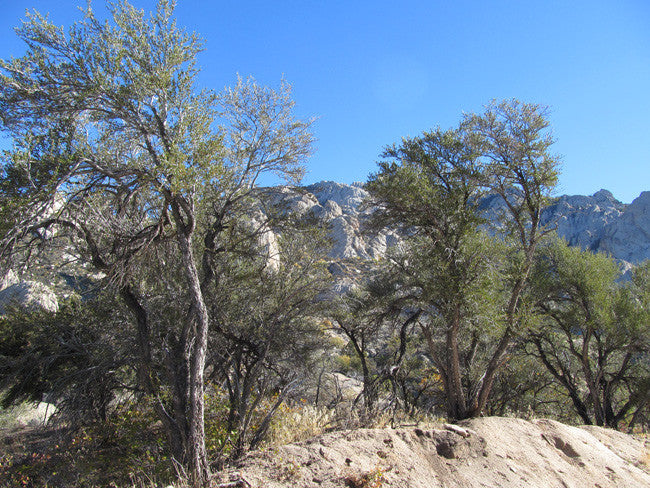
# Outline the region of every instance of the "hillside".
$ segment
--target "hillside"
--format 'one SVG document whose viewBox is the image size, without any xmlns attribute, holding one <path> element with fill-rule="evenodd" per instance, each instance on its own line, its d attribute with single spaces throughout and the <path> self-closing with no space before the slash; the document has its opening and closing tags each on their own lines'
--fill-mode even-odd
<svg viewBox="0 0 650 488">
<path fill-rule="evenodd" d="M 237 469 L 222 474 L 221 486 L 280 487 L 305 487 L 310 486 L 362 488 L 395 487 L 599 487 L 650 487 L 649 445 L 619 432 L 593 427 L 570 427 L 551 420 L 526 421 L 516 419 L 491 417 L 471 420 L 456 426 L 442 426 L 435 428 L 365 429 L 327 433 L 305 442 L 252 453 L 242 460 Z M 324 182 L 302 188 L 274 187 L 275 203 L 283 203 L 289 213 L 317 217 L 331 229 L 333 245 L 328 269 L 337 280 L 331 291 L 339 295 L 353 286 L 376 259 L 384 256 L 388 248 L 400 242 L 400 233 L 390 229 L 368 230 L 366 223 L 375 210 L 364 205 L 367 194 L 360 184 L 348 185 L 333 182 Z M 573 245 L 610 253 L 627 267 L 650 257 L 650 192 L 644 192 L 629 205 L 621 204 L 608 191 L 602 190 L 591 196 L 564 196 L 557 198 L 544 214 L 544 222 L 557 226 L 559 233 Z M 73 289 L 90 288 L 95 277 L 81 266 L 67 272 L 57 271 L 59 283 L 48 279 L 52 270 L 61 268 L 41 265 L 42 274 L 31 277 L 33 282 L 10 272 L 0 283 L 0 314 L 4 303 L 19 302 L 28 308 L 57 309 L 56 295 L 64 296 Z M 280 259 L 277 236 L 270 228 L 262 226 L 261 244 L 268 247 L 268 266 L 275 266 Z M 487 197 L 481 205 L 487 216 L 501 212 L 499 199 Z M 30 465 L 33 452 L 16 448 L 19 459 Z M 44 256 L 55 263 L 58 256 Z M 252 211 L 253 219 L 258 215 L 256 206 Z M 19 471 L 23 466 L 17 463 L 13 467 Z"/>
<path fill-rule="evenodd" d="M 595 488 L 649 487 L 650 479 L 648 444 L 616 431 L 595 427 L 573 427 L 549 420 L 526 421 L 521 419 L 490 417 L 470 420 L 455 426 L 447 424 L 438 428 L 363 429 L 330 433 L 299 443 L 264 452 L 252 453 L 243 460 L 236 470 L 221 474 L 223 485 L 259 488 L 319 487 L 328 488 L 348 487 L 357 488 L 397 487 L 422 488 Z"/>
<path fill-rule="evenodd" d="M 557 226 L 557 232 L 571 244 L 595 251 L 607 252 L 617 259 L 634 265 L 650 257 L 650 192 L 644 192 L 629 205 L 621 203 L 607 190 L 601 190 L 590 196 L 574 195 L 564 195 L 556 198 L 543 214 L 542 223 Z M 326 181 L 298 189 L 279 187 L 279 194 L 290 210 L 299 214 L 310 212 L 331 225 L 334 242 L 331 257 L 337 259 L 353 258 L 370 259 L 382 256 L 386 248 L 399 241 L 399 236 L 389 229 L 368 233 L 363 233 L 363 225 L 369 215 L 373 212 L 373 208 L 363 208 L 362 203 L 368 194 L 359 183 L 350 185 Z M 501 197 L 485 197 L 482 207 L 487 217 L 494 217 L 503 209 Z"/>
<path fill-rule="evenodd" d="M 356 275 L 362 272 L 362 262 L 383 257 L 388 248 L 400 242 L 401 236 L 392 229 L 367 229 L 368 217 L 376 210 L 363 204 L 368 196 L 361 183 L 347 184 L 330 181 L 325 181 L 303 187 L 278 186 L 273 188 L 272 201 L 296 216 L 313 216 L 329 226 L 332 240 L 330 271 L 335 281 L 331 291 L 334 295 L 345 293 L 356 281 Z M 644 192 L 630 204 L 620 203 L 608 190 L 601 190 L 590 196 L 564 195 L 556 198 L 543 212 L 542 224 L 556 226 L 559 235 L 571 245 L 594 251 L 607 253 L 619 261 L 624 271 L 650 257 L 650 191 Z M 43 276 L 40 270 L 34 270 L 30 281 L 10 273 L 0 283 L 0 315 L 5 304 L 15 300 L 24 305 L 56 310 L 56 298 L 48 287 L 54 288 L 57 296 L 66 296 L 73 290 L 82 291 L 90 287 L 89 274 L 77 266 L 61 271 L 55 281 L 51 275 Z M 485 217 L 494 219 L 504 210 L 501 197 L 488 195 L 481 204 Z M 262 236 L 262 244 L 268 246 L 270 260 L 278 260 L 277 240 L 271 231 Z M 56 267 L 47 261 L 42 268 L 49 269 Z M 62 264 L 61 260 L 54 256 L 57 266 Z"/>
</svg>

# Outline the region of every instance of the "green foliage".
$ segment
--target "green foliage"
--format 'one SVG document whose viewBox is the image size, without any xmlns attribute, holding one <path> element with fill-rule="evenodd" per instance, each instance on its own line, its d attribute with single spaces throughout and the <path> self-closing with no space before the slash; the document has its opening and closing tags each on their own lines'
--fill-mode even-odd
<svg viewBox="0 0 650 488">
<path fill-rule="evenodd" d="M 46 399 L 54 403 L 75 436 L 29 458 L 2 457 L 4 482 L 82 485 L 104 482 L 96 473 L 108 471 L 117 483 L 142 473 L 164 483 L 185 469 L 196 486 L 207 479 L 208 458 L 218 467 L 249 449 L 315 432 L 330 420 L 329 413 L 311 410 L 294 396 L 302 379 L 313 372 L 328 341 L 319 317 L 330 316 L 350 341 L 338 359 L 340 368 L 363 376 L 365 411 L 370 414 L 383 396 L 410 413 L 444 405 L 450 418 L 514 411 L 555 412 L 568 396 L 581 419 L 614 426 L 646 421 L 650 395 L 648 367 L 650 296 L 650 264 L 636 268 L 629 283 L 618 285 L 619 272 L 614 261 L 554 243 L 538 249 L 547 231 L 539 219 L 557 178 L 558 158 L 549 152 L 552 141 L 544 107 L 512 101 L 490 104 L 484 113 L 467 115 L 455 130 L 436 129 L 387 148 L 367 187 L 379 209 L 373 223 L 401 229 L 407 237 L 402 247 L 390 251 L 366 286 L 331 309 L 319 297 L 328 286 L 326 230 L 305 218 L 295 219 L 275 204 L 278 195 L 255 186 L 263 172 L 297 183 L 312 145 L 311 120 L 295 120 L 289 85 L 283 81 L 277 91 L 242 78 L 218 95 L 196 89 L 197 57 L 203 42 L 175 26 L 172 1 L 163 0 L 149 17 L 125 1 L 110 3 L 111 21 L 101 24 L 90 9 L 66 34 L 38 13 L 31 14 L 17 33 L 30 49 L 24 57 L 0 62 L 0 130 L 14 138 L 14 149 L 4 152 L 0 178 L 0 233 L 2 265 L 29 264 L 34 249 L 55 247 L 78 254 L 82 262 L 105 274 L 105 293 L 85 302 L 70 300 L 55 314 L 13 311 L 0 319 L 0 387 L 4 389 L 3 405 Z M 489 191 L 501 196 L 505 211 L 491 235 L 479 203 Z M 352 486 L 380 486 L 385 477 L 381 468 L 345 481 Z M 64 464 L 74 464 L 79 472 L 56 475 Z"/>
<path fill-rule="evenodd" d="M 444 244 L 449 244 L 445 230 L 452 226 L 458 227 L 456 235 L 463 235 L 481 221 L 476 208 L 480 194 L 479 179 L 483 171 L 477 153 L 463 139 L 463 134 L 459 131 L 437 129 L 415 138 L 403 139 L 401 145 L 388 147 L 382 155 L 384 160 L 379 163 L 380 171 L 369 178 L 366 187 L 375 202 L 384 208 L 380 218 L 391 224 L 408 228 L 412 226 L 418 231 L 436 239 L 445 239 Z"/>
<path fill-rule="evenodd" d="M 569 247 L 565 242 L 557 240 L 541 249 L 534 271 L 534 290 L 541 319 L 536 327 L 530 330 L 528 351 L 540 360 L 570 398 L 577 413 L 585 423 L 618 427 L 622 421 L 631 422 L 636 412 L 641 413 L 648 401 L 648 365 L 646 360 L 650 347 L 650 332 L 647 311 L 647 264 L 640 266 L 628 283 L 618 283 L 621 273 L 615 261 L 607 256 Z"/>
<path fill-rule="evenodd" d="M 128 332 L 110 304 L 111 296 L 103 296 L 88 302 L 71 301 L 63 303 L 58 313 L 13 311 L 0 318 L 0 387 L 6 391 L 2 399 L 3 408 L 24 401 L 47 401 L 57 405 L 58 415 L 70 422 L 86 422 L 90 420 L 106 419 L 110 404 L 115 395 L 132 373 L 130 366 L 132 359 L 128 350 Z"/>
<path fill-rule="evenodd" d="M 484 304 L 493 300 L 480 300 L 499 287 L 492 284 L 492 240 L 478 229 L 482 221 L 478 207 L 482 191 L 481 182 L 483 168 L 478 159 L 478 155 L 460 130 L 443 132 L 438 130 L 416 138 L 403 140 L 401 146 L 388 148 L 383 155 L 389 160 L 380 163 L 380 172 L 372 176 L 367 185 L 373 199 L 383 210 L 378 218 L 384 223 L 401 226 L 411 232 L 403 247 L 390 258 L 392 264 L 381 279 L 393 283 L 390 293 L 399 297 L 400 305 L 394 303 L 390 306 L 398 309 L 407 306 L 425 313 L 420 323 L 429 345 L 428 352 L 444 380 L 445 388 L 450 398 L 463 394 L 455 389 L 461 388 L 459 364 L 449 356 L 460 347 L 459 335 L 479 314 L 488 315 Z M 450 400 L 450 416 L 465 416 L 463 400 Z M 440 331 L 449 341 L 439 349 L 434 338 Z M 488 318 L 485 323 L 494 322 Z"/>
<path fill-rule="evenodd" d="M 528 305 L 524 297 L 535 247 L 546 232 L 540 221 L 541 211 L 556 180 L 558 160 L 547 152 L 552 143 L 544 107 L 512 101 L 490 104 L 483 114 L 466 114 L 457 129 L 445 131 L 438 129 L 387 148 L 379 165 L 380 171 L 370 177 L 367 186 L 372 200 L 380 209 L 375 218 L 379 224 L 396 226 L 408 234 L 405 244 L 390 257 L 386 275 L 392 286 L 383 285 L 385 296 L 392 297 L 384 307 L 419 311 L 419 327 L 427 344 L 428 354 L 441 377 L 447 398 L 447 413 L 450 418 L 463 418 L 480 414 L 484 410 L 498 371 L 505 363 L 506 353 L 515 331 L 526 327 Z M 488 191 L 499 195 L 505 210 L 497 225 L 500 240 L 487 234 L 481 201 Z"/>
<path fill-rule="evenodd" d="M 511 224 L 516 226 L 520 238 L 526 235 L 526 230 L 521 228 L 520 217 L 526 217 L 533 226 L 530 231 L 535 232 L 540 214 L 557 182 L 560 159 L 549 151 L 555 141 L 549 128 L 548 108 L 537 104 L 525 103 L 514 100 L 492 101 L 482 114 L 466 114 L 461 125 L 462 130 L 468 132 L 477 151 L 486 168 L 484 184 L 504 197 L 511 194 L 505 201 L 512 215 Z"/>
<path fill-rule="evenodd" d="M 507 326 L 504 337 L 488 372 L 488 377 L 500 361 L 514 332 L 525 325 L 529 305 L 525 301 L 525 291 L 536 248 L 546 235 L 553 230 L 553 221 L 544 225 L 541 221 L 542 210 L 549 202 L 550 196 L 557 182 L 560 158 L 549 151 L 555 141 L 549 128 L 548 108 L 537 104 L 523 103 L 517 100 L 492 101 L 482 114 L 466 114 L 461 124 L 462 130 L 470 134 L 469 139 L 476 149 L 485 168 L 482 184 L 491 192 L 500 196 L 505 210 L 496 220 L 496 231 L 509 246 L 504 275 L 508 282 L 509 299 L 505 311 Z"/>
<path fill-rule="evenodd" d="M 536 358 L 526 352 L 523 341 L 518 341 L 509 354 L 507 363 L 503 367 L 495 381 L 490 401 L 486 410 L 486 415 L 503 416 L 512 416 L 520 418 L 551 418 L 570 424 L 580 423 L 580 419 L 572 409 L 566 407 L 570 399 L 550 374 L 539 362 Z"/>
<path fill-rule="evenodd" d="M 132 315 L 126 319 L 134 344 L 135 388 L 146 391 L 167 434 L 174 459 L 187 469 L 194 485 L 206 481 L 208 472 L 203 439 L 203 385 L 209 340 L 225 347 L 244 330 L 230 336 L 231 321 L 241 325 L 237 314 L 223 317 L 220 310 L 234 312 L 238 301 L 250 303 L 253 295 L 261 299 L 260 287 L 271 284 L 270 273 L 262 273 L 263 280 L 253 282 L 263 267 L 259 242 L 267 230 L 268 214 L 258 219 L 262 199 L 255 185 L 261 174 L 271 172 L 289 181 L 297 181 L 303 172 L 303 160 L 311 152 L 311 122 L 294 118 L 289 85 L 283 82 L 279 90 L 261 87 L 251 79 L 239 82 L 219 95 L 196 88 L 197 56 L 204 46 L 197 36 L 180 29 L 173 20 L 174 1 L 160 0 L 150 16 L 124 1 L 109 3 L 110 21 L 101 23 L 88 5 L 83 18 L 65 32 L 34 12 L 16 33 L 29 47 L 25 57 L 0 62 L 0 129 L 15 140 L 14 150 L 5 153 L 0 191 L 3 197 L 2 257 L 15 262 L 28 261 L 35 246 L 50 247 L 56 242 L 65 242 L 86 263 L 101 271 Z M 262 324 L 276 331 L 286 324 L 298 324 L 301 306 L 290 302 L 296 282 L 304 286 L 305 273 L 284 265 L 285 282 L 273 289 L 273 298 L 265 301 L 266 311 L 249 316 L 257 329 L 260 342 L 277 337 L 263 334 Z M 229 352 L 213 368 L 227 377 Z M 290 319 L 267 309 L 286 305 Z M 267 366 L 269 356 L 265 352 L 258 361 Z M 251 296 L 242 282 L 251 283 Z M 218 334 L 210 338 L 210 327 Z"/>
<path fill-rule="evenodd" d="M 137 480 L 147 480 L 152 483 L 169 483 L 177 477 L 168 458 L 163 434 L 157 421 L 151 400 L 143 396 L 137 402 L 132 399 L 119 405 L 104 422 L 94 422 L 66 435 L 56 431 L 42 431 L 39 443 L 25 453 L 16 452 L 3 457 L 3 469 L 0 475 L 0 483 L 9 486 L 45 486 L 50 487 L 83 486 L 129 486 L 136 485 Z"/>
<path fill-rule="evenodd" d="M 52 488 L 71 486 L 140 486 L 169 485 L 176 479 L 178 474 L 170 461 L 163 430 L 155 412 L 155 400 L 145 395 L 124 399 L 103 422 L 93 422 L 65 435 L 56 431 L 41 431 L 37 445 L 30 445 L 27 439 L 17 437 L 12 443 L 13 448 L 0 454 L 0 486 L 47 486 Z M 303 402 L 280 407 L 272 423 L 270 440 L 264 444 L 267 448 L 307 438 L 322 432 L 331 417 L 330 411 L 314 408 Z M 229 406 L 227 393 L 212 384 L 206 388 L 206 446 L 211 460 L 218 466 L 219 461 L 230 454 L 236 446 L 237 432 L 227 431 Z M 277 394 L 263 398 L 252 421 L 253 428 L 258 427 L 277 399 Z M 19 442 L 28 444 L 15 446 Z"/>
<path fill-rule="evenodd" d="M 321 326 L 315 317 L 324 305 L 315 299 L 330 281 L 322 256 L 328 244 L 322 231 L 300 222 L 288 222 L 283 218 L 258 225 L 262 228 L 278 230 L 277 250 L 270 252 L 270 247 L 264 252 L 249 242 L 248 251 L 239 259 L 216 262 L 220 279 L 209 301 L 214 331 L 211 335 L 211 349 L 222 353 L 212 355 L 208 362 L 214 381 L 223 382 L 228 393 L 228 431 L 232 433 L 236 457 L 249 448 L 260 444 L 271 424 L 272 416 L 292 390 L 315 364 L 318 351 L 327 345 Z M 241 243 L 241 235 L 233 233 L 229 242 Z M 269 406 L 267 398 L 275 392 L 282 392 Z M 260 414 L 262 418 L 259 422 L 254 421 Z M 243 234 L 251 231 L 243 228 Z"/>
</svg>

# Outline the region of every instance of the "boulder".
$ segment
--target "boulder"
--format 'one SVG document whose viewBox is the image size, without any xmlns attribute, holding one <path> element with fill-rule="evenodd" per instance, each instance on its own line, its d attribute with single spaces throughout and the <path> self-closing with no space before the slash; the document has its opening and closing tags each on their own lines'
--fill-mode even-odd
<svg viewBox="0 0 650 488">
<path fill-rule="evenodd" d="M 30 311 L 43 310 L 50 312 L 58 312 L 58 301 L 55 293 L 47 285 L 33 281 L 20 281 L 0 290 L 0 315 L 6 313 L 7 307 L 14 306 Z"/>
<path fill-rule="evenodd" d="M 19 282 L 20 281 L 14 271 L 10 269 L 0 281 L 0 291 L 5 289 L 6 288 Z"/>
</svg>

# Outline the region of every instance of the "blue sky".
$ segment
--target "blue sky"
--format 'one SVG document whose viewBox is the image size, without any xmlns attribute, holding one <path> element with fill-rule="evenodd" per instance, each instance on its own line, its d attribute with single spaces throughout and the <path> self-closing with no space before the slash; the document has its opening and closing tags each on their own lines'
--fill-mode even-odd
<svg viewBox="0 0 650 488">
<path fill-rule="evenodd" d="M 327 179 L 348 182 L 366 180 L 384 146 L 437 126 L 446 128 L 457 124 L 463 112 L 477 112 L 492 99 L 513 98 L 551 106 L 551 121 L 557 142 L 553 150 L 563 156 L 563 167 L 557 194 L 590 194 L 607 187 L 619 200 L 628 203 L 650 187 L 650 3 L 646 0 L 547 0 L 543 1 L 507 0 L 299 1 L 217 1 L 179 0 L 176 12 L 179 24 L 200 34 L 206 41 L 206 50 L 200 57 L 202 85 L 217 90 L 234 82 L 237 74 L 254 76 L 259 82 L 276 87 L 283 76 L 292 84 L 299 115 L 320 117 L 314 129 L 318 140 L 314 156 L 310 159 L 305 184 Z M 20 55 L 24 51 L 12 31 L 28 8 L 50 13 L 51 20 L 60 25 L 68 25 L 80 16 L 75 6 L 85 4 L 85 0 L 0 0 L 0 58 Z M 152 9 L 154 0 L 131 0 L 138 8 Z M 94 9 L 101 14 L 104 2 L 94 1 Z"/>
</svg>

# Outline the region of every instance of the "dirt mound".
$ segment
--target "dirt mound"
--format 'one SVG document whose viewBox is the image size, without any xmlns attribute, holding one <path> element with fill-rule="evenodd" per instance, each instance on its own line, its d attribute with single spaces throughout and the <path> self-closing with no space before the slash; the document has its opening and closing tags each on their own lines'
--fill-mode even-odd
<svg viewBox="0 0 650 488">
<path fill-rule="evenodd" d="M 526 421 L 519 419 L 490 417 L 463 422 L 458 425 L 444 425 L 439 428 L 366 429 L 329 433 L 304 442 L 250 455 L 244 459 L 236 471 L 222 473 L 220 483 L 236 486 L 248 486 L 256 488 L 325 487 L 377 488 L 383 487 L 436 488 L 487 488 L 555 488 L 593 488 L 650 487 L 650 471 L 647 466 L 649 445 L 628 435 L 598 427 L 573 427 L 549 420 Z"/>
</svg>

